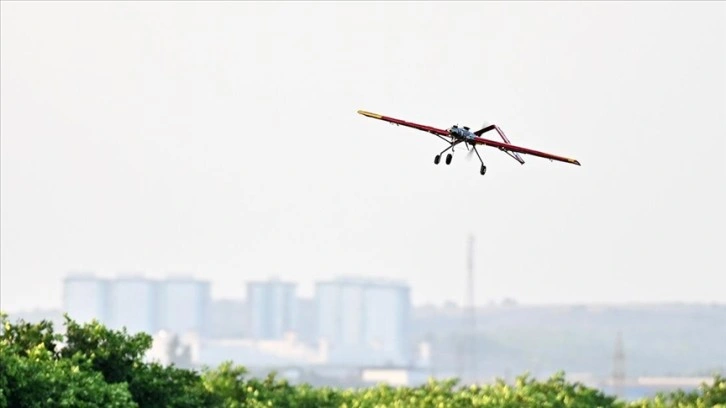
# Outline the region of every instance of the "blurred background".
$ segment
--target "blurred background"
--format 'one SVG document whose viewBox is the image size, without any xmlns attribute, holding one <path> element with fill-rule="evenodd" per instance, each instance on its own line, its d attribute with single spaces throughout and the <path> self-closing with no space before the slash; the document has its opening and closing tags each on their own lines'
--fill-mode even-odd
<svg viewBox="0 0 726 408">
<path fill-rule="evenodd" d="M 14 319 L 61 321 L 63 315 L 155 336 L 148 358 L 194 368 L 232 360 L 262 375 L 274 369 L 292 381 L 359 387 L 378 382 L 415 385 L 432 376 L 480 383 L 529 373 L 541 378 L 563 369 L 569 377 L 630 399 L 673 388 L 691 388 L 726 366 L 726 283 L 724 279 L 726 84 L 726 4 L 720 2 L 514 2 L 2 2 L 0 92 L 0 308 Z M 480 149 L 489 171 L 481 177 L 478 161 L 457 150 L 451 165 L 433 165 L 434 156 L 446 146 L 433 136 L 357 115 L 359 108 L 432 126 L 498 124 L 515 144 L 578 159 L 582 167 L 526 156 L 523 166 L 495 149 Z"/>
<path fill-rule="evenodd" d="M 725 373 L 726 304 L 659 303 L 540 305 L 522 305 L 510 298 L 475 306 L 455 303 L 411 305 L 411 285 L 380 278 L 348 276 L 316 282 L 313 297 L 300 296 L 297 282 L 274 278 L 248 282 L 238 298 L 214 299 L 211 294 L 211 281 L 182 276 L 152 279 L 127 274 L 107 279 L 90 273 L 73 273 L 63 280 L 63 308 L 12 313 L 11 319 L 23 318 L 31 322 L 49 318 L 62 328 L 62 312 L 82 323 L 96 319 L 112 328 L 153 334 L 154 345 L 147 358 L 190 368 L 213 367 L 229 359 L 246 366 L 255 375 L 263 376 L 274 370 L 291 381 L 334 386 L 365 386 L 382 382 L 398 385 L 418 385 L 430 378 L 460 378 L 462 382 L 490 382 L 498 378 L 509 381 L 526 372 L 543 379 L 563 369 L 569 378 L 632 399 L 675 388 L 692 389 L 715 373 Z M 450 278 L 471 284 L 474 276 L 463 272 Z"/>
</svg>

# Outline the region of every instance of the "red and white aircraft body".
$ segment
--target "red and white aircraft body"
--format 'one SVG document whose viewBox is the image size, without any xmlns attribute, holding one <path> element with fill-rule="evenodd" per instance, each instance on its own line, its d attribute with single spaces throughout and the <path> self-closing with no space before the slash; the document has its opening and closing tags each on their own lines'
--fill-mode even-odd
<svg viewBox="0 0 726 408">
<path fill-rule="evenodd" d="M 547 153 L 523 147 L 512 145 L 509 140 L 497 125 L 489 125 L 473 132 L 467 127 L 460 127 L 455 125 L 447 129 L 441 129 L 406 121 L 361 110 L 357 112 L 364 116 L 385 121 L 397 125 L 405 126 L 427 132 L 435 135 L 450 144 L 447 148 L 435 157 L 434 163 L 439 164 L 442 154 L 457 145 L 463 142 L 468 150 L 470 145 L 479 158 L 481 165 L 480 174 L 484 175 L 486 172 L 486 168 L 476 147 L 478 145 L 484 145 L 496 148 L 504 152 L 516 160 L 521 164 L 525 163 L 520 154 L 531 155 L 553 160 L 574 164 L 580 166 L 579 161 L 573 159 Z M 482 134 L 494 130 L 500 135 L 503 142 L 482 138 Z M 446 158 L 446 165 L 450 164 L 453 156 L 450 152 Z"/>
</svg>

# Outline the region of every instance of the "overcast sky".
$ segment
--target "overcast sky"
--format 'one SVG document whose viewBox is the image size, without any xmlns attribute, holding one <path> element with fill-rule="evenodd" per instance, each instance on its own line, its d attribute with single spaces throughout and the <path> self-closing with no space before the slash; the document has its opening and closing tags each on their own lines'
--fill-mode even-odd
<svg viewBox="0 0 726 408">
<path fill-rule="evenodd" d="M 1 16 L 1 308 L 7 311 L 61 306 L 62 278 L 71 271 L 90 271 L 106 276 L 135 273 L 156 277 L 184 274 L 212 280 L 214 298 L 242 297 L 245 281 L 273 276 L 300 282 L 302 295 L 311 295 L 313 281 L 343 274 L 385 276 L 409 282 L 415 303 L 464 300 L 468 233 L 476 234 L 476 288 L 478 304 L 511 296 L 523 303 L 724 301 L 726 177 L 726 7 L 723 2 L 548 2 L 257 3 L 3 2 Z M 486 121 L 500 125 L 513 143 L 579 159 L 582 167 L 526 156 L 523 166 L 496 149 L 480 148 L 489 171 L 481 177 L 477 159 L 466 160 L 466 149 L 457 149 L 451 166 L 433 165 L 433 157 L 447 145 L 434 136 L 359 116 L 358 108 L 443 128 L 458 123 L 476 128 Z"/>
</svg>

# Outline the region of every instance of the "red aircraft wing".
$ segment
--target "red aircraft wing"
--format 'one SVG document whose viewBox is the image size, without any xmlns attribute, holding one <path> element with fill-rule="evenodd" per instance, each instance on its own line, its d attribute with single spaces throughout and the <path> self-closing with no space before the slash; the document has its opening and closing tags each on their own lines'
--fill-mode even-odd
<svg viewBox="0 0 726 408">
<path fill-rule="evenodd" d="M 505 143 L 511 145 L 511 143 L 502 130 L 496 125 L 492 124 L 481 129 L 473 133 L 478 137 L 481 137 L 485 133 L 491 130 L 495 130 L 500 136 Z M 518 161 L 520 164 L 524 164 L 525 162 L 517 152 L 509 151 L 503 151 L 508 155 Z"/>
<path fill-rule="evenodd" d="M 448 130 L 440 129 L 403 120 L 377 114 L 361 110 L 357 110 L 359 114 L 372 118 L 381 120 L 398 125 L 401 125 L 416 129 L 437 135 L 442 136 L 449 136 Z"/>
<path fill-rule="evenodd" d="M 580 166 L 580 164 L 578 160 L 555 155 L 543 152 L 506 143 L 499 142 L 479 137 L 473 138 L 476 143 L 498 148 L 503 151 L 508 152 L 518 153 L 531 155 L 553 160 L 574 164 Z"/>
</svg>

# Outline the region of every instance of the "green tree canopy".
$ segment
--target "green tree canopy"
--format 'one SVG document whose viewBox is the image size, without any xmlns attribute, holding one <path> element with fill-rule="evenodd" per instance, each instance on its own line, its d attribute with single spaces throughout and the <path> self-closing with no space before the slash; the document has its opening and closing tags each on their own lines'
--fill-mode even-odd
<svg viewBox="0 0 726 408">
<path fill-rule="evenodd" d="M 64 333 L 56 333 L 51 322 L 45 321 L 35 324 L 24 322 L 11 323 L 4 314 L 0 315 L 0 408 L 13 407 L 106 407 L 131 408 L 222 407 L 229 408 L 254 407 L 339 408 L 368 407 L 440 407 L 605 407 L 662 408 L 669 407 L 726 408 L 726 379 L 717 375 L 712 383 L 691 392 L 677 391 L 630 403 L 626 403 L 595 389 L 566 381 L 564 373 L 559 373 L 542 382 L 525 375 L 519 376 L 513 385 L 501 381 L 481 386 L 459 386 L 456 380 L 431 381 L 418 387 L 394 387 L 383 385 L 360 389 L 341 389 L 290 384 L 272 374 L 265 378 L 249 378 L 244 367 L 227 362 L 214 369 L 190 370 L 145 361 L 144 357 L 153 342 L 148 334 L 129 335 L 125 330 L 111 330 L 97 322 L 78 324 L 66 316 Z"/>
</svg>

